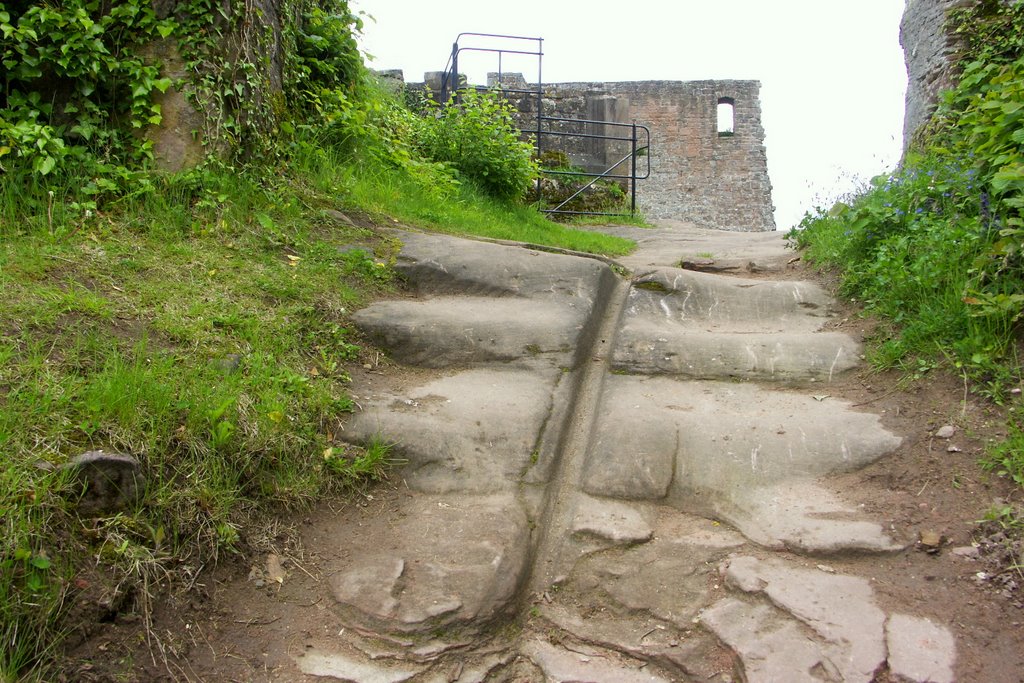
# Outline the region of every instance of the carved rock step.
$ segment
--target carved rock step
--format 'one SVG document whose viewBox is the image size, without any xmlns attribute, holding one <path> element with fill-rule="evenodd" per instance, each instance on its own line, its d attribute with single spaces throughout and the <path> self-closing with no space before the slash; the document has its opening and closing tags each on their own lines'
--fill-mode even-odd
<svg viewBox="0 0 1024 683">
<path fill-rule="evenodd" d="M 831 381 L 833 377 L 857 365 L 861 347 L 844 333 L 761 334 L 709 333 L 655 323 L 648 320 L 634 320 L 627 323 L 620 333 L 614 355 L 613 368 L 618 371 L 640 374 L 677 375 L 691 379 L 736 379 L 760 381 L 797 381 L 814 380 Z"/>
<path fill-rule="evenodd" d="M 508 616 L 527 567 L 531 529 L 522 506 L 511 495 L 446 497 L 414 495 L 400 505 L 401 525 L 388 518 L 371 518 L 344 538 L 337 538 L 339 559 L 331 569 L 330 589 L 337 607 L 346 622 L 369 631 L 381 633 L 427 634 L 455 629 L 464 634 L 478 630 L 499 616 Z"/>
<path fill-rule="evenodd" d="M 721 277 L 671 268 L 660 268 L 636 278 L 627 302 L 627 318 L 650 318 L 670 324 L 691 327 L 704 331 L 723 332 L 810 332 L 818 330 L 832 316 L 834 302 L 818 285 L 799 281 L 772 281 Z"/>
<path fill-rule="evenodd" d="M 544 438 L 554 406 L 556 390 L 563 403 L 565 373 L 551 367 L 536 371 L 513 368 L 480 368 L 430 381 L 419 387 L 401 392 L 378 389 L 373 396 L 362 401 L 362 410 L 354 415 L 346 429 L 346 438 L 366 443 L 378 434 L 395 441 L 394 454 L 407 461 L 401 476 L 415 490 L 437 493 L 464 492 L 482 493 L 514 490 L 524 481 L 546 481 L 553 448 Z"/>
<path fill-rule="evenodd" d="M 527 298 L 564 297 L 577 298 L 592 302 L 598 296 L 609 289 L 615 277 L 608 266 L 596 260 L 432 234 L 400 232 L 397 236 L 404 242 L 395 267 L 416 291 L 423 295 L 452 294 L 495 297 L 512 296 Z"/>
<path fill-rule="evenodd" d="M 493 298 L 460 296 L 456 297 L 440 297 L 422 301 L 386 301 L 369 306 L 352 316 L 357 325 L 380 345 L 396 360 L 406 364 L 437 368 L 493 361 L 509 361 L 549 354 L 552 365 L 575 366 L 576 343 L 589 318 L 591 301 L 561 297 L 554 299 Z"/>
<path fill-rule="evenodd" d="M 793 281 L 774 282 L 722 277 L 662 268 L 636 279 L 630 292 L 614 358 L 614 369 L 643 374 L 675 374 L 697 379 L 734 378 L 775 381 L 780 380 L 832 379 L 834 375 L 856 366 L 861 347 L 845 334 L 818 332 L 831 315 L 832 300 L 817 285 Z"/>
<path fill-rule="evenodd" d="M 807 497 L 815 488 L 808 479 L 859 468 L 892 451 L 901 441 L 882 427 L 877 416 L 853 411 L 841 400 L 816 401 L 812 396 L 770 391 L 757 386 L 689 381 L 659 377 L 608 376 L 605 382 L 594 438 L 584 468 L 582 489 L 591 495 L 650 501 L 666 500 L 686 511 L 724 518 L 734 523 L 753 540 L 772 546 L 788 545 L 811 550 L 871 549 L 890 550 L 895 547 L 876 524 L 858 520 L 821 489 L 818 495 Z M 778 521 L 764 518 L 764 512 L 789 511 Z M 832 519 L 821 519 L 822 512 L 831 513 Z"/>
<path fill-rule="evenodd" d="M 638 248 L 631 254 L 617 260 L 635 271 L 651 266 L 678 266 L 681 261 L 699 261 L 710 262 L 722 272 L 742 272 L 783 271 L 794 257 L 794 252 L 786 248 L 784 232 L 733 232 L 700 228 L 691 223 L 678 220 L 657 220 L 655 229 L 626 226 L 601 226 L 600 231 L 634 240 Z"/>
</svg>

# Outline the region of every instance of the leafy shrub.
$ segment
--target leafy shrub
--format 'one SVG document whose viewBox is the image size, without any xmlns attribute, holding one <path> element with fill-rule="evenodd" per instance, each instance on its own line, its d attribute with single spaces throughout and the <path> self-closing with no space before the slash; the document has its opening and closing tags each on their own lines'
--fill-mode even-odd
<svg viewBox="0 0 1024 683">
<path fill-rule="evenodd" d="M 848 202 L 808 215 L 790 237 L 816 262 L 842 269 L 844 292 L 863 300 L 868 308 L 893 321 L 899 333 L 880 348 L 876 359 L 881 365 L 899 364 L 913 356 L 947 356 L 998 400 L 1018 372 L 1012 352 L 1024 311 L 1024 88 L 1024 4 L 987 0 L 951 14 L 951 29 L 969 36 L 963 58 L 961 82 L 947 95 L 930 125 L 918 138 L 899 172 L 875 179 L 867 191 Z M 970 36 L 985 35 L 981 42 Z"/>
<path fill-rule="evenodd" d="M 544 169 L 540 185 L 541 204 L 547 209 L 559 207 L 563 211 L 574 211 L 584 213 L 623 213 L 628 212 L 627 200 L 628 196 L 619 181 L 602 178 L 596 179 L 586 174 L 583 168 L 573 165 L 566 153 L 556 150 L 545 150 L 538 159 L 539 167 Z M 573 214 L 553 214 L 554 220 L 566 219 Z"/>
<path fill-rule="evenodd" d="M 461 176 L 478 184 L 489 194 L 500 199 L 512 201 L 521 199 L 536 176 L 537 170 L 532 157 L 532 145 L 519 140 L 519 132 L 513 121 L 510 106 L 498 93 L 468 89 L 462 93 L 459 103 L 452 101 L 442 108 L 428 106 L 427 115 L 422 118 L 416 132 L 417 148 L 430 160 L 450 164 Z"/>
<path fill-rule="evenodd" d="M 59 3 L 20 3 L 0 4 L 0 61 L 3 65 L 3 87 L 0 93 L 0 161 L 7 155 L 23 159 L 36 173 L 46 176 L 68 157 L 80 160 L 89 157 L 123 162 L 148 157 L 151 144 L 130 132 L 161 121 L 160 107 L 152 102 L 153 92 L 167 90 L 172 81 L 160 77 L 158 67 L 143 60 L 141 46 L 157 38 L 168 36 L 175 29 L 173 20 L 158 21 L 149 0 L 126 0 L 111 4 L 88 0 L 69 0 Z"/>
</svg>

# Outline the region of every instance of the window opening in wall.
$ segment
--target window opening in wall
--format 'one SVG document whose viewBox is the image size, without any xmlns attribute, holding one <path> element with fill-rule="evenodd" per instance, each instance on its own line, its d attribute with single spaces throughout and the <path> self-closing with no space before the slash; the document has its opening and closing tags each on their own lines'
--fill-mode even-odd
<svg viewBox="0 0 1024 683">
<path fill-rule="evenodd" d="M 734 108 L 735 104 L 733 98 L 719 98 L 717 106 L 717 131 L 719 137 L 726 137 L 734 135 Z"/>
</svg>

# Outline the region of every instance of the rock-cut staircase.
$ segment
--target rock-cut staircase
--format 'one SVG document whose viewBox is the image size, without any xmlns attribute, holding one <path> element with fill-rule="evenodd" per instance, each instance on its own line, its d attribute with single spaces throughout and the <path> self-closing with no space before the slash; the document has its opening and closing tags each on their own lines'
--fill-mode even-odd
<svg viewBox="0 0 1024 683">
<path fill-rule="evenodd" d="M 951 681 L 955 646 L 947 629 L 923 617 L 884 610 L 868 578 L 832 571 L 822 559 L 840 554 L 890 554 L 903 544 L 857 510 L 856 492 L 834 491 L 829 476 L 853 470 L 888 454 L 901 443 L 875 416 L 825 395 L 828 383 L 860 362 L 859 344 L 842 333 L 824 331 L 834 303 L 817 285 L 791 280 L 702 273 L 670 266 L 684 255 L 712 250 L 749 271 L 769 270 L 789 257 L 777 236 L 716 235 L 676 224 L 654 231 L 634 230 L 642 249 L 619 269 L 591 258 L 435 235 L 403 233 L 398 266 L 415 296 L 376 303 L 356 314 L 356 323 L 407 370 L 357 390 L 362 408 L 347 425 L 346 438 L 362 443 L 383 436 L 404 461 L 396 510 L 347 529 L 325 549 L 323 595 L 302 638 L 304 646 L 267 675 L 270 680 L 331 679 L 361 683 L 515 681 L 659 682 L 664 681 L 872 681 L 881 672 L 910 681 Z"/>
</svg>

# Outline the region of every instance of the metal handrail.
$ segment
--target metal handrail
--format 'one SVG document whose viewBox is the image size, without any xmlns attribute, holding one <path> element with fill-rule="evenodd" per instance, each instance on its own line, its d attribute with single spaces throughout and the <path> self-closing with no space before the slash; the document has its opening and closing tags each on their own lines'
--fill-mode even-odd
<svg viewBox="0 0 1024 683">
<path fill-rule="evenodd" d="M 630 152 L 601 173 L 582 171 L 562 171 L 551 169 L 540 169 L 543 175 L 573 175 L 593 178 L 553 209 L 541 209 L 544 213 L 555 214 L 599 215 L 617 215 L 603 212 L 573 211 L 562 210 L 564 206 L 602 179 L 628 180 L 630 184 L 631 214 L 635 214 L 637 181 L 649 178 L 651 174 L 650 149 L 650 129 L 634 121 L 629 123 L 545 116 L 543 112 L 543 87 L 542 82 L 543 38 L 471 32 L 463 32 L 458 34 L 442 75 L 440 96 L 442 105 L 446 105 L 452 98 L 457 105 L 461 102 L 458 66 L 459 55 L 463 51 L 496 53 L 498 58 L 497 89 L 503 93 L 533 96 L 536 100 L 537 113 L 535 130 L 522 130 L 524 134 L 533 134 L 537 158 L 542 154 L 544 136 L 586 139 L 616 140 L 630 143 Z M 537 68 L 536 87 L 529 89 L 503 87 L 502 59 L 505 54 L 532 55 L 537 56 Z M 572 133 L 560 131 L 544 130 L 544 122 L 568 122 L 586 125 L 598 125 L 629 129 L 629 137 L 586 133 Z M 476 37 L 537 42 L 536 51 L 472 46 L 460 46 L 459 41 L 465 37 Z M 637 157 L 641 155 L 646 156 L 646 168 L 643 175 L 637 175 Z M 612 173 L 620 166 L 630 160 L 630 175 Z M 539 177 L 536 184 L 536 195 L 538 204 L 542 197 L 541 183 Z M 639 145 L 638 132 L 644 135 L 643 145 Z"/>
<path fill-rule="evenodd" d="M 606 212 L 562 211 L 563 207 L 602 179 L 618 179 L 630 181 L 631 215 L 636 213 L 636 181 L 649 178 L 651 173 L 650 158 L 650 128 L 635 122 L 630 123 L 561 117 L 542 117 L 542 120 L 554 123 L 572 123 L 608 126 L 614 128 L 628 128 L 630 133 L 628 137 L 613 135 L 544 130 L 539 131 L 540 135 L 586 139 L 616 140 L 630 143 L 630 152 L 600 173 L 595 172 L 563 171 L 552 169 L 540 169 L 544 175 L 572 175 L 593 178 L 579 189 L 553 209 L 542 209 L 545 213 L 560 214 L 603 215 L 614 215 Z M 637 159 L 640 155 L 646 157 L 646 167 L 642 175 L 637 175 Z M 626 161 L 631 161 L 629 175 L 612 173 Z M 638 131 L 642 131 L 644 137 L 643 144 L 639 144 Z"/>
</svg>

